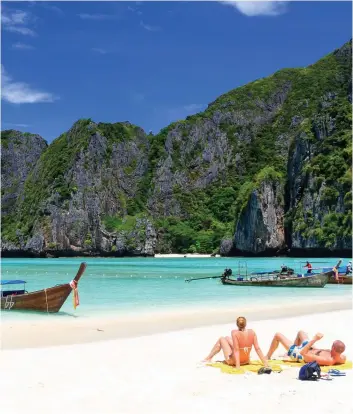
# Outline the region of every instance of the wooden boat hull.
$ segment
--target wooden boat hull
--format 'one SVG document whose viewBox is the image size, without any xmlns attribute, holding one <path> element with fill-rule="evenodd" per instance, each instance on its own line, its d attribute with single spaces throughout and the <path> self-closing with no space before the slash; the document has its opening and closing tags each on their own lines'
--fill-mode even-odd
<svg viewBox="0 0 353 414">
<path fill-rule="evenodd" d="M 220 279 L 224 285 L 243 286 L 253 286 L 276 287 L 312 287 L 310 288 L 319 287 L 323 287 L 327 284 L 329 277 L 333 274 L 333 270 L 329 272 L 327 272 L 310 276 L 300 277 L 293 277 L 281 278 L 280 276 L 274 277 L 270 279 L 261 280 L 261 278 L 256 278 L 256 275 L 251 277 L 252 280 L 243 280 L 243 281 L 226 278 Z"/>
<path fill-rule="evenodd" d="M 1 309 L 8 310 L 27 310 L 51 313 L 55 313 L 59 311 L 67 299 L 71 292 L 72 288 L 69 283 L 67 283 L 34 292 L 16 295 L 8 295 L 1 298 Z M 77 283 L 82 275 L 86 268 L 86 263 L 81 263 L 79 270 L 74 280 Z"/>
<path fill-rule="evenodd" d="M 352 275 L 341 275 L 339 274 L 338 278 L 339 280 L 337 281 L 334 276 L 334 275 L 329 277 L 328 284 L 337 284 L 352 285 Z"/>
<path fill-rule="evenodd" d="M 72 290 L 69 284 L 62 285 L 21 295 L 11 295 L 1 298 L 1 309 L 8 310 L 29 310 L 53 313 L 58 312 L 61 308 Z"/>
</svg>

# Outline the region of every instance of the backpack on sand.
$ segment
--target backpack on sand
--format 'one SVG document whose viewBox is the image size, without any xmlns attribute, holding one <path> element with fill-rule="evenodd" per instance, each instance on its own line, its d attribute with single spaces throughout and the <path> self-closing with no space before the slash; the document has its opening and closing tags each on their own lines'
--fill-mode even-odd
<svg viewBox="0 0 353 414">
<path fill-rule="evenodd" d="M 304 365 L 300 368 L 299 375 L 299 380 L 308 381 L 315 381 L 321 378 L 321 369 L 318 363 L 316 362 L 311 362 Z"/>
</svg>

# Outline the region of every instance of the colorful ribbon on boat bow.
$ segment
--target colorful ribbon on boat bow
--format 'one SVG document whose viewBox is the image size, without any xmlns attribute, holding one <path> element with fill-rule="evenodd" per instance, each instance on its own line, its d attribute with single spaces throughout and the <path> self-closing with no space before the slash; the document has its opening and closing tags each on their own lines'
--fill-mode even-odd
<svg viewBox="0 0 353 414">
<path fill-rule="evenodd" d="M 77 286 L 77 282 L 74 280 L 73 279 L 70 283 L 70 286 L 73 290 L 73 304 L 75 310 L 78 305 L 79 305 L 79 296 Z"/>
</svg>

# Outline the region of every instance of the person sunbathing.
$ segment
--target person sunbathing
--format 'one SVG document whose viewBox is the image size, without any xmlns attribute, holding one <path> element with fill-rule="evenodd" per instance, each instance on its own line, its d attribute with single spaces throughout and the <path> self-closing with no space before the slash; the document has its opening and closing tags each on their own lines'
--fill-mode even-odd
<svg viewBox="0 0 353 414">
<path fill-rule="evenodd" d="M 314 344 L 323 337 L 323 333 L 317 333 L 312 340 L 309 340 L 307 333 L 303 331 L 299 331 L 294 342 L 289 339 L 280 333 L 276 333 L 273 339 L 268 352 L 265 358 L 270 359 L 280 343 L 282 344 L 287 351 L 287 354 L 292 361 L 300 362 L 303 361 L 307 363 L 315 361 L 320 365 L 325 366 L 340 364 L 344 364 L 347 358 L 342 354 L 345 350 L 345 345 L 340 339 L 333 342 L 331 349 L 321 349 L 312 347 Z"/>
<path fill-rule="evenodd" d="M 238 329 L 231 332 L 231 337 L 221 337 L 216 343 L 207 357 L 202 362 L 210 362 L 214 356 L 222 350 L 224 355 L 225 361 L 223 361 L 229 365 L 235 366 L 240 369 L 240 365 L 250 364 L 250 354 L 253 346 L 264 366 L 268 368 L 268 361 L 264 356 L 258 344 L 256 333 L 251 329 L 246 329 L 247 322 L 245 317 L 238 317 L 236 322 Z"/>
</svg>

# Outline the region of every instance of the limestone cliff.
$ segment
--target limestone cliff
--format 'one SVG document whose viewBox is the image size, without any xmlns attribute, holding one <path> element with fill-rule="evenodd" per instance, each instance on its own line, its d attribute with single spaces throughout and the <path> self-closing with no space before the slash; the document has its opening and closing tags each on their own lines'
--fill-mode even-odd
<svg viewBox="0 0 353 414">
<path fill-rule="evenodd" d="M 212 252 L 220 250 L 222 254 L 252 254 L 261 255 L 282 253 L 301 254 L 349 255 L 351 250 L 351 197 L 351 104 L 351 41 L 308 68 L 285 69 L 224 94 L 208 105 L 205 111 L 169 125 L 156 135 L 147 134 L 140 128 L 127 122 L 111 124 L 96 123 L 89 119 L 80 120 L 48 146 L 32 134 L 33 151 L 21 144 L 15 148 L 15 140 L 2 139 L 2 173 L 3 187 L 2 254 L 63 255 L 152 255 L 157 252 Z M 12 135 L 24 141 L 30 135 L 12 131 Z M 21 171 L 15 171 L 18 163 Z"/>
<path fill-rule="evenodd" d="M 122 255 L 153 255 L 155 232 L 149 219 L 143 216 L 128 220 L 124 217 L 119 221 L 110 218 L 116 216 L 126 217 L 129 211 L 134 209 L 134 199 L 148 168 L 148 160 L 147 156 L 149 145 L 148 137 L 141 129 L 127 123 L 110 125 L 93 123 L 89 120 L 83 120 L 78 122 L 67 132 L 54 141 L 39 159 L 26 183 L 23 199 L 19 201 L 15 234 L 7 234 L 20 248 L 29 254 L 40 254 L 46 252 L 54 255 L 103 254 Z M 10 249 L 5 244 L 2 251 L 6 255 Z"/>
<path fill-rule="evenodd" d="M 262 182 L 257 189 L 252 191 L 246 206 L 240 215 L 237 223 L 234 243 L 236 250 L 244 254 L 252 254 L 256 255 L 263 254 L 275 254 L 282 250 L 286 247 L 283 221 L 284 213 L 284 209 L 283 188 L 278 181 L 267 180 Z"/>
<path fill-rule="evenodd" d="M 1 183 L 2 195 L 1 212 L 4 217 L 16 204 L 20 195 L 22 194 L 25 181 L 29 174 L 31 172 L 43 151 L 47 148 L 47 144 L 45 140 L 38 135 L 18 132 L 13 130 L 7 130 L 1 132 Z"/>
</svg>

